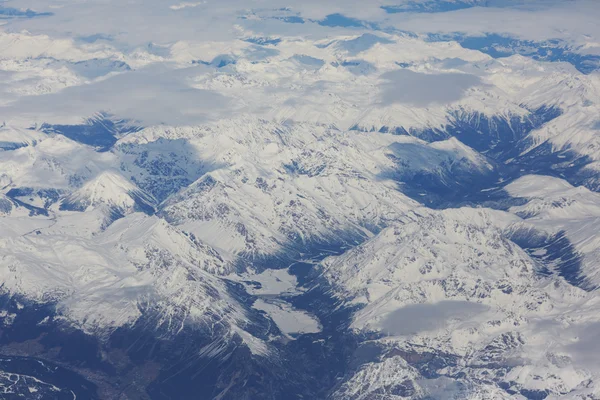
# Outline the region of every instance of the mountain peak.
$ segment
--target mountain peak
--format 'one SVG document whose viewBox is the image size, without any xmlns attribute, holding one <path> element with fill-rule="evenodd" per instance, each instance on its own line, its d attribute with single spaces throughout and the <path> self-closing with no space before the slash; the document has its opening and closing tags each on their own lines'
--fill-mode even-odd
<svg viewBox="0 0 600 400">
<path fill-rule="evenodd" d="M 155 200 L 118 172 L 114 170 L 110 170 L 102 172 L 87 182 L 79 189 L 70 195 L 61 203 L 61 210 L 83 211 L 104 204 L 110 206 L 113 210 L 122 214 L 127 214 L 134 211 L 142 211 L 152 215 L 154 211 Z"/>
</svg>

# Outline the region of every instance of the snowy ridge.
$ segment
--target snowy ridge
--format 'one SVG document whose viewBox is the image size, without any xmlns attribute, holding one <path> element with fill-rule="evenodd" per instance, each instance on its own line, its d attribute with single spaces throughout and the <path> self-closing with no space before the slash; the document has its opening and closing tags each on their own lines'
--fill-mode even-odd
<svg viewBox="0 0 600 400">
<path fill-rule="evenodd" d="M 353 328 L 381 332 L 381 338 L 376 342 L 385 349 L 398 348 L 401 359 L 383 355 L 376 364 L 368 364 L 353 374 L 335 394 L 339 397 L 364 398 L 369 393 L 403 391 L 411 398 L 418 398 L 422 392 L 433 394 L 432 387 L 421 387 L 420 373 L 403 362 L 414 360 L 426 353 L 444 353 L 455 359 L 441 375 L 450 378 L 444 385 L 453 385 L 452 380 L 460 380 L 466 385 L 455 394 L 463 399 L 498 392 L 497 384 L 510 379 L 517 390 L 537 390 L 538 386 L 532 378 L 534 373 L 547 379 L 542 387 L 558 396 L 575 389 L 591 375 L 597 376 L 598 370 L 574 365 L 569 372 L 558 365 L 539 358 L 540 347 L 545 340 L 551 340 L 559 348 L 569 346 L 560 329 L 586 330 L 590 323 L 589 319 L 567 313 L 582 307 L 586 309 L 597 303 L 596 298 L 559 280 L 545 278 L 535 271 L 540 267 L 525 252 L 505 238 L 502 232 L 518 219 L 497 211 L 461 209 L 419 213 L 407 217 L 404 223 L 384 230 L 374 238 L 339 257 L 328 258 L 322 264 L 323 275 L 334 287 L 334 293 L 345 301 L 365 305 L 354 315 Z M 518 337 L 518 366 L 505 368 L 508 375 L 496 375 L 488 360 L 482 361 L 479 357 L 490 358 L 489 347 L 506 335 Z M 538 324 L 551 323 L 555 317 L 564 320 L 564 327 L 555 331 L 544 332 L 537 328 Z M 401 387 L 385 378 L 398 367 L 406 380 Z M 504 364 L 511 356 L 511 348 L 504 345 L 496 357 Z M 490 383 L 482 384 L 478 374 L 486 367 Z M 365 385 L 370 388 L 362 394 L 356 390 Z M 464 379 L 456 376 L 459 371 L 466 372 Z"/>
<path fill-rule="evenodd" d="M 527 222 L 542 231 L 550 233 L 564 233 L 579 254 L 583 257 L 581 265 L 575 273 L 577 278 L 587 287 L 597 287 L 600 283 L 597 267 L 600 256 L 598 249 L 600 238 L 595 227 L 600 219 L 600 196 L 584 187 L 575 187 L 560 179 L 547 176 L 527 175 L 508 185 L 506 189 L 512 196 L 526 198 L 527 202 L 523 205 L 511 207 L 510 211 L 525 218 Z"/>
<path fill-rule="evenodd" d="M 205 128 L 205 132 L 187 136 L 190 143 L 202 151 L 201 156 L 213 165 L 222 167 L 208 173 L 166 201 L 161 212 L 166 219 L 210 244 L 225 251 L 259 257 L 280 252 L 299 243 L 322 242 L 339 242 L 367 235 L 369 230 L 375 230 L 412 206 L 413 202 L 395 190 L 395 183 L 385 180 L 373 180 L 372 176 L 393 165 L 385 155 L 385 147 L 395 140 L 381 134 L 379 143 L 368 143 L 365 135 L 341 132 L 312 125 L 283 126 L 258 120 L 244 119 Z M 349 157 L 373 172 L 361 172 L 348 161 Z M 142 131 L 123 140 L 131 141 L 145 132 Z M 345 135 L 356 136 L 357 142 L 344 139 Z M 215 141 L 222 145 L 218 149 L 207 145 Z M 240 133 L 239 129 L 244 129 L 247 133 L 236 138 Z"/>
<path fill-rule="evenodd" d="M 152 213 L 154 200 L 147 194 L 142 191 L 116 171 L 104 171 L 99 175 L 87 182 L 80 188 L 65 198 L 61 204 L 61 209 L 69 209 L 79 211 L 84 211 L 97 206 L 103 204 L 115 209 L 119 213 L 126 214 L 135 210 L 148 212 Z"/>
<path fill-rule="evenodd" d="M 0 357 L 0 388 L 40 397 L 74 387 L 77 398 L 148 398 L 397 400 L 450 399 L 600 399 L 599 335 L 600 223 L 600 88 L 594 2 L 442 0 L 401 0 L 394 2 L 287 2 L 265 0 L 256 6 L 237 1 L 184 3 L 176 1 L 50 3 L 30 0 L 22 8 L 0 7 L 0 352 L 16 358 Z M 507 52 L 526 54 L 495 58 L 506 38 Z M 81 375 L 81 381 L 46 360 Z"/>
<path fill-rule="evenodd" d="M 43 135 L 36 131 L 20 129 L 4 125 L 5 126 L 0 127 L 0 149 L 5 150 L 11 150 L 35 144 L 38 141 L 42 139 Z"/>
<path fill-rule="evenodd" d="M 116 222 L 93 240 L 64 236 L 40 235 L 2 238 L 4 291 L 24 296 L 38 302 L 56 301 L 70 319 L 87 331 L 103 330 L 133 323 L 141 317 L 147 303 L 158 312 L 157 327 L 164 325 L 174 333 L 186 323 L 193 324 L 216 315 L 222 316 L 231 313 L 230 324 L 244 319 L 244 311 L 240 305 L 236 311 L 235 301 L 227 295 L 224 283 L 208 272 L 229 272 L 227 265 L 212 249 L 195 242 L 157 218 L 135 213 Z"/>
<path fill-rule="evenodd" d="M 59 135 L 53 136 L 44 135 L 35 145 L 23 147 L 7 152 L 3 152 L 0 158 L 3 179 L 12 187 L 22 187 L 62 189 L 69 189 L 79 185 L 103 171 L 110 169 L 110 165 L 115 162 L 115 157 L 108 153 L 97 153 L 92 149 Z"/>
<path fill-rule="evenodd" d="M 218 92 L 229 98 L 237 115 L 248 113 L 261 116 L 269 120 L 315 123 L 345 129 L 355 128 L 370 131 L 404 132 L 417 135 L 425 131 L 435 131 L 438 139 L 446 139 L 447 126 L 455 123 L 457 114 L 463 122 L 476 116 L 505 121 L 530 117 L 531 110 L 554 106 L 565 111 L 564 116 L 531 136 L 536 145 L 549 140 L 556 148 L 566 148 L 582 155 L 593 155 L 596 147 L 592 134 L 594 106 L 598 98 L 597 79 L 595 75 L 573 76 L 572 71 L 560 65 L 543 65 L 521 55 L 495 60 L 479 52 L 465 49 L 454 43 L 434 43 L 407 36 L 369 33 L 323 40 L 301 41 L 294 37 L 282 37 L 274 49 L 240 41 L 230 45 L 235 63 L 201 74 L 187 71 L 193 88 Z M 184 66 L 213 50 L 214 43 L 177 42 L 151 64 L 169 60 Z M 106 54 L 89 53 L 89 60 L 120 59 L 128 65 L 136 65 L 134 60 L 139 54 L 118 54 L 115 49 L 101 47 Z M 446 88 L 451 97 L 443 101 L 436 100 L 435 95 L 422 89 L 430 85 Z M 77 117 L 42 114 L 52 119 L 63 118 L 62 123 L 73 123 L 101 110 L 88 110 Z M 582 113 L 589 114 L 588 132 L 582 136 Z M 302 58 L 315 60 L 311 65 L 312 70 L 306 70 L 306 63 L 294 61 Z M 106 72 L 101 64 L 98 68 L 110 82 L 110 75 L 120 71 Z M 62 60 L 72 60 L 66 54 L 53 56 Z M 14 54 L 10 60 L 21 60 L 22 55 Z M 252 104 L 271 104 L 267 108 Z M 264 76 L 273 76 L 268 82 Z M 62 42 L 55 47 L 67 46 Z M 132 117 L 118 114 L 119 118 Z M 88 48 L 79 46 L 78 51 Z M 20 116 L 14 121 L 21 123 Z M 277 95 L 272 94 L 277 86 Z"/>
</svg>

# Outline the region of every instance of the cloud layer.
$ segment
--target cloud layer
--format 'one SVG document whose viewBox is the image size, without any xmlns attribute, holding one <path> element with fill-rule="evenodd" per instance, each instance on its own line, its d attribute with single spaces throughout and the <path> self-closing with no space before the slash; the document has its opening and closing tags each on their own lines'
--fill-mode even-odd
<svg viewBox="0 0 600 400">
<path fill-rule="evenodd" d="M 162 67 L 152 67 L 120 74 L 94 83 L 70 87 L 58 92 L 44 95 L 22 97 L 13 103 L 0 109 L 0 114 L 15 115 L 40 120 L 49 121 L 62 117 L 76 116 L 85 117 L 100 111 L 105 111 L 120 117 L 139 121 L 147 125 L 156 124 L 185 125 L 204 122 L 230 106 L 230 100 L 215 91 L 191 88 L 186 80 L 205 67 L 197 67 L 179 70 Z"/>
<path fill-rule="evenodd" d="M 466 90 L 472 87 L 478 86 L 482 84 L 481 80 L 476 75 L 453 73 L 433 74 L 419 73 L 406 69 L 402 69 L 383 74 L 384 81 L 380 86 L 382 95 L 381 100 L 384 104 L 391 104 L 398 103 L 421 107 L 428 106 L 432 104 L 439 104 L 450 103 L 461 99 Z"/>
</svg>

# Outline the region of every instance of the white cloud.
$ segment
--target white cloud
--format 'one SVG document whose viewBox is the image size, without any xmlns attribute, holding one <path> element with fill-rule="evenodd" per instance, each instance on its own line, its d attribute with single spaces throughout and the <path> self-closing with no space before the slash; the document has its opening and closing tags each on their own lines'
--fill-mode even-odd
<svg viewBox="0 0 600 400">
<path fill-rule="evenodd" d="M 382 328 L 385 332 L 391 335 L 409 335 L 424 331 L 435 330 L 445 326 L 450 320 L 457 321 L 463 321 L 471 319 L 475 316 L 488 310 L 488 306 L 479 303 L 464 301 L 443 301 L 435 304 L 419 304 L 409 305 L 398 309 L 386 315 L 385 319 L 381 322 Z"/>
<path fill-rule="evenodd" d="M 431 74 L 420 73 L 405 69 L 401 69 L 383 74 L 382 77 L 384 80 L 380 87 L 382 95 L 381 99 L 384 104 L 402 103 L 420 107 L 435 104 L 439 104 L 450 103 L 461 99 L 466 90 L 472 87 L 477 86 L 482 84 L 481 80 L 475 75 L 455 73 Z"/>
<path fill-rule="evenodd" d="M 191 88 L 186 81 L 205 68 L 199 67 L 184 69 L 172 69 L 165 67 L 152 67 L 120 74 L 92 84 L 70 87 L 59 92 L 45 95 L 23 97 L 10 104 L 0 108 L 0 114 L 29 118 L 35 122 L 61 121 L 61 118 L 87 117 L 99 111 L 106 111 L 123 118 L 133 119 L 146 124 L 158 124 L 162 123 L 183 125 L 203 122 L 231 106 L 230 101 L 225 97 L 214 91 Z"/>
<path fill-rule="evenodd" d="M 566 1 L 542 0 L 532 0 L 520 5 L 516 1 L 514 7 L 492 8 L 478 7 L 444 13 L 418 14 L 394 14 L 389 16 L 389 24 L 408 31 L 420 33 L 438 32 L 442 33 L 455 32 L 463 32 L 469 34 L 494 33 L 511 35 L 530 40 L 545 40 L 554 38 L 574 41 L 580 44 L 587 42 L 585 35 L 600 36 L 600 25 L 596 23 L 600 5 L 597 1 L 581 0 Z"/>
<path fill-rule="evenodd" d="M 172 10 L 180 10 L 186 8 L 193 8 L 201 5 L 206 4 L 206 1 L 201 1 L 203 2 L 190 3 L 192 2 L 183 2 L 175 5 L 171 5 L 169 8 Z"/>
<path fill-rule="evenodd" d="M 286 13 L 309 20 L 319 20 L 328 15 L 339 13 L 349 17 L 374 23 L 382 27 L 422 33 L 459 31 L 473 34 L 485 32 L 504 33 L 539 40 L 554 38 L 570 40 L 582 44 L 586 43 L 585 35 L 600 36 L 600 26 L 597 22 L 599 2 L 591 0 L 560 1 L 556 0 L 498 0 L 489 4 L 502 8 L 477 7 L 451 12 L 418 14 L 410 13 L 388 14 L 382 9 L 381 5 L 402 4 L 407 0 L 344 1 L 340 0 L 323 1 L 313 0 L 294 2 L 279 0 L 267 0 L 255 4 L 240 0 L 181 2 L 169 5 L 161 0 L 141 0 L 126 2 L 114 0 L 93 0 L 82 2 L 63 0 L 10 0 L 5 3 L 7 7 L 28 8 L 41 12 L 52 11 L 55 15 L 45 18 L 9 20 L 4 27 L 14 31 L 25 29 L 32 32 L 41 32 L 61 37 L 86 36 L 101 34 L 113 37 L 120 46 L 139 46 L 149 42 L 168 43 L 184 40 L 226 40 L 236 38 L 237 34 L 233 26 L 237 24 L 269 34 L 325 35 L 329 32 L 355 32 L 360 29 L 322 27 L 312 23 L 300 24 L 291 24 L 263 18 Z M 165 12 L 165 7 L 186 12 Z"/>
</svg>

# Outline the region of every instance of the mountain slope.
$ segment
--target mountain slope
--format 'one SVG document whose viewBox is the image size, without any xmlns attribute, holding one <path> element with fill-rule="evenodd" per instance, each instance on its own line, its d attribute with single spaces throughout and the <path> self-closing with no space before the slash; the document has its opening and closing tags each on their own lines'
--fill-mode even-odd
<svg viewBox="0 0 600 400">
<path fill-rule="evenodd" d="M 589 1 L 427 0 L 328 2 L 164 2 L 49 2 L 28 0 L 21 10 L 0 5 L 0 336 L 0 392 L 7 396 L 47 398 L 268 400 L 600 399 L 599 239 L 596 226 L 600 217 L 599 89 L 596 5 Z"/>
<path fill-rule="evenodd" d="M 207 272 L 228 272 L 227 263 L 208 247 L 192 240 L 157 218 L 135 213 L 116 222 L 93 240 L 71 236 L 43 234 L 2 238 L 3 258 L 3 291 L 15 295 L 20 295 L 38 302 L 55 300 L 68 318 L 88 329 L 104 329 L 133 323 L 140 315 L 142 305 L 151 300 L 152 306 L 158 308 L 161 320 L 184 320 L 195 315 L 201 320 L 205 314 L 223 315 L 235 300 L 225 300 L 220 304 L 214 297 L 216 292 L 227 298 L 225 285 Z M 220 311 L 207 312 L 210 307 Z"/>
<path fill-rule="evenodd" d="M 118 213 L 125 214 L 135 211 L 143 211 L 150 214 L 154 212 L 154 205 L 155 201 L 147 194 L 128 181 L 118 171 L 105 171 L 84 184 L 83 186 L 72 193 L 63 200 L 60 206 L 61 210 L 67 210 L 82 211 L 102 205 L 106 205 Z"/>
<path fill-rule="evenodd" d="M 599 238 L 596 227 L 600 217 L 600 195 L 582 186 L 574 187 L 564 180 L 548 176 L 528 175 L 510 183 L 504 188 L 511 196 L 526 199 L 526 204 L 511 207 L 510 211 L 521 216 L 530 224 L 549 235 L 564 236 L 572 245 L 575 251 L 570 255 L 564 254 L 562 258 L 573 261 L 565 266 L 559 266 L 564 276 L 568 276 L 574 283 L 586 288 L 596 288 L 600 283 L 597 270 L 600 253 L 598 252 Z M 553 252 L 553 246 L 546 246 L 545 256 Z"/>
<path fill-rule="evenodd" d="M 442 396 L 437 390 L 449 391 L 450 398 L 510 398 L 517 393 L 527 397 L 539 392 L 561 396 L 582 385 L 590 378 L 597 379 L 598 368 L 577 362 L 578 351 L 568 351 L 571 344 L 566 332 L 593 330 L 594 321 L 582 316 L 597 303 L 595 296 L 574 288 L 564 281 L 540 274 L 540 264 L 507 238 L 510 226 L 519 220 L 504 213 L 482 210 L 459 209 L 437 212 L 425 211 L 407 216 L 404 222 L 386 229 L 369 241 L 340 256 L 328 258 L 321 265 L 322 275 L 333 287 L 334 295 L 345 303 L 360 305 L 353 317 L 352 328 L 369 334 L 371 341 L 363 343 L 371 348 L 366 359 L 357 360 L 358 366 L 347 375 L 332 397 L 360 399 L 379 394 L 384 398 Z M 553 324 L 556 319 L 564 324 L 555 330 L 540 329 L 545 324 Z M 558 354 L 544 346 L 548 342 L 553 342 Z M 561 354 L 562 364 L 553 360 Z M 403 378 L 390 381 L 390 376 Z"/>
</svg>

